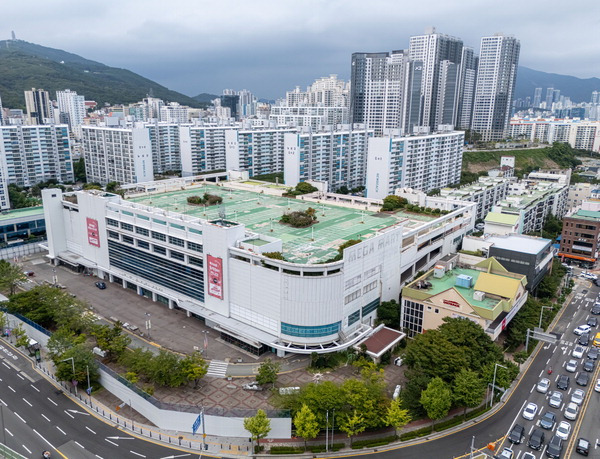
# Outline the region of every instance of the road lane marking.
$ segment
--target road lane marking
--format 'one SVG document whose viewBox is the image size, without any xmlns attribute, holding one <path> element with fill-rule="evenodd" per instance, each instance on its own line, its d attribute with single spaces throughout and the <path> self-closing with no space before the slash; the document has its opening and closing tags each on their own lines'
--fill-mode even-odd
<svg viewBox="0 0 600 459">
<path fill-rule="evenodd" d="M 76 441 L 74 441 L 74 443 L 81 447 L 83 449 L 85 449 L 81 444 Z"/>
<path fill-rule="evenodd" d="M 92 429 L 87 426 L 85 426 L 85 428 L 94 434 L 96 434 L 96 432 L 92 430 Z"/>
<path fill-rule="evenodd" d="M 130 453 L 131 453 L 140 457 L 145 458 L 146 458 L 146 456 L 131 450 L 130 449 Z"/>
<path fill-rule="evenodd" d="M 49 418 L 47 418 L 42 412 L 41 416 L 46 420 L 49 422 L 51 422 Z"/>
<path fill-rule="evenodd" d="M 6 362 L 2 361 L 2 364 L 8 368 L 8 369 L 12 369 L 11 368 Z"/>
<path fill-rule="evenodd" d="M 17 376 L 24 381 L 26 379 L 24 378 L 18 373 L 17 372 Z"/>
<path fill-rule="evenodd" d="M 119 445 L 115 443 L 108 439 L 106 439 L 104 440 L 112 444 L 113 445 L 118 447 Z"/>
<path fill-rule="evenodd" d="M 1 399 L 0 398 L 0 403 L 1 403 L 5 406 L 7 407 L 8 405 Z"/>
<path fill-rule="evenodd" d="M 34 434 L 35 433 L 43 440 L 53 449 L 57 450 L 58 451 L 56 447 L 53 445 L 44 437 L 38 432 L 34 429 L 33 430 Z"/>
<path fill-rule="evenodd" d="M 58 404 L 48 397 L 47 398 L 50 402 L 56 406 L 58 406 Z"/>
<path fill-rule="evenodd" d="M 30 385 L 31 387 L 39 393 L 40 391 L 39 389 L 31 384 Z"/>
<path fill-rule="evenodd" d="M 65 414 L 67 414 L 70 418 L 74 419 L 74 416 L 73 416 L 68 412 L 65 410 L 64 409 Z"/>
<path fill-rule="evenodd" d="M 60 427 L 56 426 L 55 426 L 59 431 L 65 435 L 67 435 Z"/>
<path fill-rule="evenodd" d="M 14 436 L 7 428 L 3 429 L 12 437 Z"/>
<path fill-rule="evenodd" d="M 100 459 L 104 459 L 102 457 L 96 454 L 95 457 L 99 458 Z"/>
<path fill-rule="evenodd" d="M 24 445 L 21 446 L 30 454 L 32 454 L 31 450 L 30 450 Z"/>
<path fill-rule="evenodd" d="M 32 407 L 32 404 L 24 398 L 21 399 L 26 403 L 31 407 Z"/>
<path fill-rule="evenodd" d="M 15 389 L 13 389 L 10 385 L 6 386 L 12 391 L 14 392 L 12 393 L 16 393 Z"/>
<path fill-rule="evenodd" d="M 14 412 L 13 412 L 23 423 L 27 423 L 26 422 L 18 413 Z"/>
</svg>

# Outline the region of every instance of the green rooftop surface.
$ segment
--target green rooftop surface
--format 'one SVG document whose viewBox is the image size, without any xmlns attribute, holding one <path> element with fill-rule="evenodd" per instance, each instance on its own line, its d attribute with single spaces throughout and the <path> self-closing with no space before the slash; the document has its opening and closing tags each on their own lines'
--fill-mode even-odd
<svg viewBox="0 0 600 459">
<path fill-rule="evenodd" d="M 497 223 L 504 224 L 512 225 L 516 224 L 519 220 L 519 215 L 509 214 L 505 214 L 497 212 L 489 212 L 485 218 L 485 222 Z"/>
<path fill-rule="evenodd" d="M 600 211 L 596 211 L 584 210 L 580 209 L 572 215 L 569 217 L 574 218 L 588 220 L 592 221 L 596 221 L 600 220 Z"/>
<path fill-rule="evenodd" d="M 283 254 L 286 260 L 296 263 L 317 263 L 325 261 L 337 255 L 337 248 L 346 241 L 353 239 L 363 240 L 373 236 L 380 230 L 410 218 L 405 227 L 410 228 L 421 225 L 416 220 L 426 222 L 436 219 L 430 216 L 404 213 L 399 212 L 393 215 L 363 211 L 340 206 L 302 201 L 301 197 L 289 199 L 250 191 L 227 188 L 226 186 L 205 185 L 197 188 L 138 197 L 128 198 L 129 201 L 201 218 L 211 220 L 218 219 L 220 210 L 224 208 L 226 219 L 244 224 L 248 230 L 281 239 L 283 244 Z M 278 222 L 285 212 L 303 211 L 312 206 L 317 212 L 317 223 L 307 228 L 295 228 Z M 187 196 L 202 196 L 205 192 L 223 197 L 223 204 L 206 207 L 187 204 Z"/>
<path fill-rule="evenodd" d="M 19 218 L 38 216 L 43 216 L 43 206 L 37 206 L 35 207 L 31 207 L 6 211 L 0 213 L 0 222 L 14 219 Z"/>
<path fill-rule="evenodd" d="M 484 298 L 484 300 L 480 301 L 474 299 L 473 294 L 475 291 L 473 287 L 469 288 L 461 287 L 456 285 L 456 278 L 461 274 L 473 277 L 472 286 L 476 284 L 480 271 L 463 268 L 455 268 L 446 272 L 442 278 L 436 278 L 432 275 L 427 278 L 427 281 L 431 283 L 432 287 L 427 290 L 427 294 L 436 295 L 454 287 L 470 304 L 487 309 L 492 309 L 498 303 L 497 299 Z"/>
</svg>

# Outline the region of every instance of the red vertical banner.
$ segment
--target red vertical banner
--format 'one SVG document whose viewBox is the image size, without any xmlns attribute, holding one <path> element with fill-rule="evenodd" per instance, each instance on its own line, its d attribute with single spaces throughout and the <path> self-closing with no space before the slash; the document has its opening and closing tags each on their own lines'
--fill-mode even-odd
<svg viewBox="0 0 600 459">
<path fill-rule="evenodd" d="M 87 217 L 86 219 L 88 239 L 88 243 L 96 247 L 100 247 L 99 232 L 98 221 L 94 219 Z"/>
<path fill-rule="evenodd" d="M 208 282 L 209 280 L 208 291 L 209 295 L 223 300 L 222 258 L 220 258 L 207 255 L 208 271 Z"/>
</svg>

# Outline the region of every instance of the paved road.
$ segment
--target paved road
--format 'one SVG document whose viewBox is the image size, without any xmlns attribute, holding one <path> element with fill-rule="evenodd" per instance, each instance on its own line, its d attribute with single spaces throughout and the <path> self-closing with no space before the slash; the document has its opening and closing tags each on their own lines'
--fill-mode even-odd
<svg viewBox="0 0 600 459">
<path fill-rule="evenodd" d="M 41 457 L 42 450 L 49 449 L 55 457 L 79 459 L 96 458 L 170 458 L 177 457 L 195 459 L 199 454 L 167 447 L 137 438 L 97 418 L 75 403 L 32 369 L 30 361 L 12 350 L 6 343 L 0 341 L 0 402 L 4 422 L 0 439 L 13 449 L 27 457 Z"/>
</svg>

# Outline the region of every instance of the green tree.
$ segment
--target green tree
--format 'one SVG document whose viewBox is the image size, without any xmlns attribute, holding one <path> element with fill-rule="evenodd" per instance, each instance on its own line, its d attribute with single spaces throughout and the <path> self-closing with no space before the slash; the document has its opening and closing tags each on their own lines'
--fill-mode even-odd
<svg viewBox="0 0 600 459">
<path fill-rule="evenodd" d="M 128 349 L 124 352 L 119 359 L 119 363 L 126 367 L 131 371 L 144 376 L 150 379 L 150 370 L 152 365 L 153 355 L 151 351 L 140 348 L 135 348 L 131 350 Z"/>
<path fill-rule="evenodd" d="M 19 324 L 18 327 L 12 330 L 12 334 L 15 338 L 15 343 L 17 347 L 27 347 L 29 343 L 29 338 L 26 333 L 22 326 L 22 324 Z"/>
<path fill-rule="evenodd" d="M 77 345 L 84 343 L 86 340 L 86 334 L 77 334 L 73 331 L 67 328 L 62 327 L 55 331 L 51 336 L 48 341 L 47 347 L 49 351 L 50 358 L 54 360 L 61 356 L 68 350 Z"/>
<path fill-rule="evenodd" d="M 383 323 L 387 327 L 397 329 L 399 329 L 400 311 L 400 305 L 394 300 L 387 301 L 381 302 L 377 310 L 377 323 L 379 324 Z"/>
<path fill-rule="evenodd" d="M 259 409 L 254 417 L 244 418 L 244 427 L 251 435 L 252 439 L 256 441 L 257 445 L 257 449 L 260 450 L 260 439 L 265 438 L 271 430 L 270 421 L 267 417 L 265 411 Z"/>
<path fill-rule="evenodd" d="M 8 322 L 8 320 L 6 315 L 4 312 L 0 311 L 0 334 L 4 335 L 4 331 L 7 326 Z"/>
<path fill-rule="evenodd" d="M 393 211 L 399 209 L 403 207 L 408 203 L 407 199 L 394 195 L 389 195 L 383 199 L 383 203 L 382 208 L 383 211 Z"/>
<path fill-rule="evenodd" d="M 345 393 L 340 387 L 331 381 L 323 381 L 318 384 L 314 383 L 310 383 L 301 388 L 300 393 L 285 396 L 281 398 L 280 404 L 282 408 L 289 409 L 293 415 L 300 411 L 303 404 L 306 404 L 309 408 L 316 416 L 321 428 L 326 427 L 326 412 L 334 410 L 338 413 L 342 411 L 342 409 L 345 404 Z"/>
<path fill-rule="evenodd" d="M 519 365 L 519 369 L 520 367 L 527 359 L 529 355 L 528 354 L 525 350 L 520 351 L 516 352 L 513 355 L 513 360 Z"/>
<path fill-rule="evenodd" d="M 172 387 L 178 387 L 184 384 L 187 380 L 187 376 L 183 373 L 182 362 L 177 355 L 162 349 L 161 349 L 158 354 L 152 358 L 150 362 L 149 375 L 150 379 L 161 386 Z"/>
<path fill-rule="evenodd" d="M 394 428 L 396 436 L 398 436 L 398 430 L 404 426 L 411 422 L 411 417 L 408 410 L 402 408 L 400 398 L 392 401 L 390 405 L 387 409 L 385 420 L 386 425 Z"/>
<path fill-rule="evenodd" d="M 441 378 L 437 377 L 431 380 L 428 385 L 426 390 L 421 395 L 421 403 L 425 409 L 428 417 L 432 420 L 432 431 L 433 431 L 435 421 L 441 419 L 447 415 L 452 405 L 452 392 L 446 383 Z"/>
<path fill-rule="evenodd" d="M 515 363 L 503 360 L 496 362 L 507 368 L 499 367 L 495 368 L 495 362 L 490 362 L 483 368 L 482 375 L 483 381 L 491 384 L 494 380 L 494 369 L 496 374 L 495 381 L 495 385 L 505 389 L 509 387 L 512 382 L 517 376 L 519 372 L 519 368 Z"/>
<path fill-rule="evenodd" d="M 107 183 L 105 188 L 106 192 L 111 193 L 116 193 L 118 190 L 120 186 L 119 182 L 113 181 Z"/>
<path fill-rule="evenodd" d="M 482 400 L 484 384 L 475 371 L 464 368 L 457 374 L 454 383 L 453 388 L 454 402 L 458 405 L 464 407 L 464 417 L 466 420 L 467 408 L 475 408 L 480 404 Z"/>
<path fill-rule="evenodd" d="M 117 322 L 112 326 L 95 324 L 92 328 L 90 334 L 96 338 L 97 346 L 108 354 L 105 356 L 110 360 L 114 360 L 121 356 L 131 341 L 130 337 L 123 333 L 122 327 L 121 323 Z"/>
<path fill-rule="evenodd" d="M 198 387 L 199 380 L 205 376 L 209 367 L 207 363 L 199 352 L 194 352 L 183 359 L 182 363 L 183 371 L 188 381 L 194 381 L 194 388 Z"/>
<path fill-rule="evenodd" d="M 300 182 L 295 186 L 295 191 L 299 194 L 307 194 L 317 191 L 319 190 L 315 187 L 306 182 Z"/>
<path fill-rule="evenodd" d="M 420 418 L 426 415 L 426 413 L 421 403 L 420 397 L 422 392 L 426 389 L 428 384 L 431 380 L 430 376 L 424 374 L 418 370 L 409 369 L 405 373 L 407 381 L 402 390 L 401 395 L 402 403 L 411 413 L 416 418 Z"/>
<path fill-rule="evenodd" d="M 76 182 L 86 182 L 85 162 L 83 157 L 81 157 L 81 158 L 73 163 L 74 177 Z"/>
<path fill-rule="evenodd" d="M 307 440 L 315 439 L 320 430 L 318 421 L 315 415 L 305 403 L 294 418 L 294 424 L 296 428 L 296 434 L 304 439 L 305 444 L 304 448 L 306 452 L 307 444 Z"/>
<path fill-rule="evenodd" d="M 384 394 L 383 387 L 368 381 L 363 381 L 351 378 L 344 381 L 341 386 L 344 404 L 343 411 L 350 413 L 357 410 L 361 414 L 365 428 L 375 428 L 382 427 L 384 421 L 386 400 Z"/>
<path fill-rule="evenodd" d="M 81 385 L 87 386 L 87 375 L 89 370 L 90 383 L 93 385 L 97 383 L 99 378 L 98 370 L 98 366 L 93 353 L 85 344 L 78 344 L 65 352 L 60 356 L 53 360 L 56 367 L 56 376 L 59 381 L 71 381 L 74 379 Z M 73 364 L 75 369 L 75 375 L 73 372 Z M 73 362 L 71 360 L 72 356 Z"/>
<path fill-rule="evenodd" d="M 280 364 L 272 362 L 271 359 L 267 359 L 259 365 L 257 374 L 256 379 L 257 383 L 261 385 L 270 384 L 274 387 L 274 385 L 277 380 L 277 374 L 280 368 Z"/>
<path fill-rule="evenodd" d="M 20 265 L 16 264 L 12 264 L 5 260 L 0 260 L 0 290 L 7 291 L 11 295 L 13 295 L 18 285 L 26 280 L 26 276 L 23 271 L 23 269 Z"/>
<path fill-rule="evenodd" d="M 353 436 L 357 435 L 365 430 L 365 424 L 363 416 L 360 413 L 359 415 L 355 409 L 351 415 L 349 414 L 342 418 L 342 422 L 339 429 L 346 433 L 350 440 L 350 445 L 352 445 L 352 440 Z"/>
</svg>

